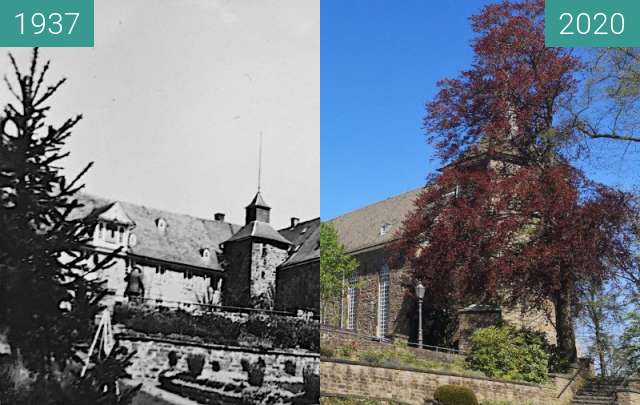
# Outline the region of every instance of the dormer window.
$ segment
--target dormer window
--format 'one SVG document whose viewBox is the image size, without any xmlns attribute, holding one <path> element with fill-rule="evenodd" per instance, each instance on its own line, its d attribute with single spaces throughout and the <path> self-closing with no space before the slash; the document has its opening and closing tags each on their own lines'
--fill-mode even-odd
<svg viewBox="0 0 640 405">
<path fill-rule="evenodd" d="M 208 248 L 205 248 L 201 249 L 201 258 L 205 261 L 209 261 L 210 259 L 210 251 Z"/>
<path fill-rule="evenodd" d="M 165 232 L 167 227 L 167 223 L 165 219 L 163 218 L 158 218 L 157 220 L 156 218 L 156 223 L 157 229 L 161 232 Z"/>
<path fill-rule="evenodd" d="M 387 234 L 389 231 L 391 227 L 391 224 L 385 223 L 380 226 L 379 232 L 379 236 L 383 236 Z"/>
</svg>

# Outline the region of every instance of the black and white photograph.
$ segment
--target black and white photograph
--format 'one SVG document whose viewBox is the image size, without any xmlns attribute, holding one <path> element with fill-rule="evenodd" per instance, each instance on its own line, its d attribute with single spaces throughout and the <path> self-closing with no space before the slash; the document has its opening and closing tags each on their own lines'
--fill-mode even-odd
<svg viewBox="0 0 640 405">
<path fill-rule="evenodd" d="M 91 48 L 2 48 L 0 60 L 0 212 L 0 405 L 181 404 L 317 404 L 320 396 L 319 312 L 320 194 L 320 3 L 314 0 L 281 0 L 277 1 L 177 0 L 103 1 L 95 1 L 95 45 Z"/>
</svg>

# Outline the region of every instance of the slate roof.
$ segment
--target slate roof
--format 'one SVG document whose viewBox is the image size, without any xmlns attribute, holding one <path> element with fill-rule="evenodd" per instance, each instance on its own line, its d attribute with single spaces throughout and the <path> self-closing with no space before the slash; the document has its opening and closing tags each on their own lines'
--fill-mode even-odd
<svg viewBox="0 0 640 405">
<path fill-rule="evenodd" d="M 263 197 L 260 191 L 258 191 L 254 197 L 254 198 L 249 204 L 247 207 L 256 206 L 266 208 L 270 208 L 270 206 L 265 202 Z"/>
<path fill-rule="evenodd" d="M 313 260 L 318 260 L 320 256 L 320 218 L 316 218 L 311 220 L 299 223 L 294 227 L 283 228 L 278 232 L 293 244 L 293 251 L 289 258 L 280 267 L 282 268 L 296 265 L 305 262 Z"/>
<path fill-rule="evenodd" d="M 260 221 L 251 221 L 225 242 L 237 241 L 251 237 L 269 240 L 291 245 L 291 242 L 284 237 L 279 233 L 268 223 Z"/>
<path fill-rule="evenodd" d="M 351 252 L 382 244 L 391 241 L 405 218 L 414 208 L 414 201 L 424 188 L 420 187 L 356 210 L 335 218 L 330 221 L 335 227 L 338 233 L 340 240 L 345 246 L 347 252 Z M 381 235 L 380 231 L 382 225 L 388 225 L 385 235 Z"/>
<path fill-rule="evenodd" d="M 112 200 L 81 193 L 77 198 L 85 206 L 74 211 L 74 217 L 79 218 L 99 215 L 106 212 L 117 203 L 126 215 L 136 224 L 132 232 L 136 237 L 136 242 L 134 246 L 129 246 L 128 253 L 149 258 L 212 270 L 221 270 L 216 253 L 220 252 L 219 244 L 228 239 L 240 229 L 240 225 L 185 215 L 125 202 Z M 160 218 L 165 219 L 167 226 L 164 232 L 160 232 L 155 222 Z M 207 247 L 211 253 L 208 261 L 202 260 L 201 251 Z"/>
</svg>

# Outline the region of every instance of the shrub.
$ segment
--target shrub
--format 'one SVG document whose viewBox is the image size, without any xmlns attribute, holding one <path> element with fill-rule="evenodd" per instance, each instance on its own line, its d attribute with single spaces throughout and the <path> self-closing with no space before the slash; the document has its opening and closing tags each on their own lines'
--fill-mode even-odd
<svg viewBox="0 0 640 405">
<path fill-rule="evenodd" d="M 525 330 L 518 330 L 509 326 L 498 327 L 494 326 L 477 330 L 470 339 L 471 348 L 466 360 L 467 368 L 480 371 L 490 377 L 525 381 L 537 383 L 545 383 L 548 379 L 548 374 L 550 355 L 551 350 L 542 333 Z"/>
<path fill-rule="evenodd" d="M 212 361 L 211 363 L 211 367 L 214 372 L 216 372 L 220 371 L 221 367 L 219 362 L 217 361 Z"/>
<path fill-rule="evenodd" d="M 368 350 L 360 354 L 360 359 L 364 361 L 373 365 L 381 365 L 384 361 L 386 357 L 385 353 L 380 350 Z"/>
<path fill-rule="evenodd" d="M 178 361 L 177 353 L 174 351 L 172 351 L 168 353 L 169 366 L 172 368 L 176 366 Z"/>
<path fill-rule="evenodd" d="M 194 378 L 199 376 L 202 372 L 205 362 L 204 355 L 198 354 L 190 354 L 187 358 L 187 362 L 189 373 Z"/>
<path fill-rule="evenodd" d="M 284 372 L 290 375 L 295 376 L 296 372 L 296 364 L 295 362 L 291 360 L 287 360 L 285 363 Z"/>
<path fill-rule="evenodd" d="M 321 357 L 332 358 L 335 356 L 335 352 L 334 348 L 330 347 L 329 347 L 325 345 L 320 347 L 320 353 Z"/>
<path fill-rule="evenodd" d="M 354 348 L 350 345 L 341 345 L 336 348 L 336 354 L 338 357 L 345 358 L 351 358 L 354 353 Z"/>
<path fill-rule="evenodd" d="M 313 368 L 308 366 L 303 371 L 303 382 L 305 395 L 303 396 L 315 404 L 319 403 L 320 391 L 320 376 L 314 372 Z"/>
<path fill-rule="evenodd" d="M 263 384 L 266 365 L 263 359 L 260 357 L 256 363 L 250 363 L 248 360 L 244 359 L 241 360 L 241 364 L 244 371 L 248 373 L 248 381 L 250 385 L 258 387 Z"/>
<path fill-rule="evenodd" d="M 443 405 L 478 405 L 478 402 L 474 393 L 468 388 L 456 385 L 442 385 L 437 388 L 434 394 L 434 399 Z"/>
<path fill-rule="evenodd" d="M 176 334 L 199 338 L 210 343 L 226 345 L 240 345 L 243 338 L 254 336 L 260 339 L 268 340 L 274 347 L 285 348 L 291 348 L 298 347 L 312 351 L 318 352 L 320 346 L 318 328 L 318 322 L 314 320 L 306 320 L 295 317 L 276 315 L 251 314 L 246 322 L 237 322 L 220 313 L 193 314 L 182 310 L 173 310 L 169 309 L 121 304 L 114 308 L 113 322 L 122 324 L 129 329 L 145 333 L 167 335 Z"/>
</svg>

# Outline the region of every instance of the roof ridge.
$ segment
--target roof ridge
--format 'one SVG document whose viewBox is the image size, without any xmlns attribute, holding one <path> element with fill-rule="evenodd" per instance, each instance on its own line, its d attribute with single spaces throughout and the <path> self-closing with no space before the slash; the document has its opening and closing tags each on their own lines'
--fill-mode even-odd
<svg viewBox="0 0 640 405">
<path fill-rule="evenodd" d="M 84 192 L 79 192 L 75 195 L 80 196 L 85 196 L 91 198 L 97 199 L 104 200 L 109 204 L 121 203 L 133 205 L 144 209 L 157 211 L 170 214 L 193 218 L 193 219 L 203 221 L 215 223 L 220 223 L 214 219 L 204 218 L 189 214 L 158 208 L 143 204 L 129 201 L 104 197 L 95 194 Z M 221 223 L 242 227 L 241 225 L 225 221 Z"/>
<path fill-rule="evenodd" d="M 297 223 L 296 227 L 301 225 L 309 223 L 314 221 L 321 220 L 321 219 L 319 216 L 303 221 Z M 283 231 L 285 231 L 293 229 L 291 226 L 288 226 L 283 228 L 277 229 L 278 232 Z"/>
<path fill-rule="evenodd" d="M 326 221 L 328 222 L 336 221 L 335 220 L 357 212 L 370 208 L 370 207 L 378 205 L 388 201 L 425 188 L 426 184 L 425 186 L 416 187 L 401 193 L 390 196 L 382 200 L 377 201 L 345 213 L 328 220 Z"/>
</svg>

